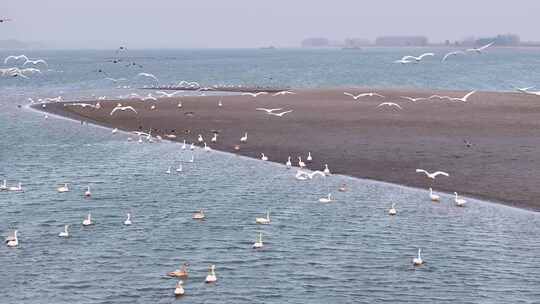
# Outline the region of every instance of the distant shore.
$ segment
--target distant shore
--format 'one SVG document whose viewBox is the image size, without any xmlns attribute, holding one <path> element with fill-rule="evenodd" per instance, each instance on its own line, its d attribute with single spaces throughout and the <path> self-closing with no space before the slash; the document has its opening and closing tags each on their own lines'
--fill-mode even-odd
<svg viewBox="0 0 540 304">
<path fill-rule="evenodd" d="M 290 155 L 295 166 L 299 155 L 305 161 L 309 151 L 313 156 L 313 162 L 307 164 L 310 169 L 322 171 L 325 163 L 335 173 L 425 188 L 432 186 L 436 190 L 473 196 L 521 208 L 540 211 L 540 186 L 540 96 L 515 93 L 477 92 L 466 102 L 453 102 L 438 99 L 411 102 L 399 96 L 426 97 L 434 94 L 461 97 L 467 92 L 449 91 L 393 90 L 377 90 L 387 98 L 367 97 L 354 100 L 342 92 L 360 93 L 373 90 L 356 88 L 294 90 L 295 95 L 273 96 L 269 94 L 255 98 L 247 96 L 198 96 L 167 98 L 154 102 L 136 100 L 100 101 L 101 109 L 64 106 L 69 103 L 52 103 L 43 108 L 38 104 L 32 107 L 46 112 L 130 131 L 146 131 L 153 129 L 152 135 L 175 135 L 177 141 L 196 142 L 200 133 L 211 148 L 257 158 L 263 153 L 272 161 L 284 163 Z M 417 167 L 432 171 L 442 170 L 450 173 L 450 177 L 438 177 L 434 183 L 422 175 L 414 173 Z M 292 109 L 295 110 L 281 118 L 256 111 L 257 107 Z M 121 112 L 111 117 L 110 112 L 119 103 L 133 106 L 139 113 Z M 399 103 L 403 109 L 376 107 L 382 101 Z M 219 132 L 217 144 L 209 142 L 214 131 Z M 248 131 L 248 142 L 242 145 L 239 138 Z M 155 110 L 149 109 L 153 103 L 157 106 Z M 221 98 L 223 107 L 216 105 Z M 183 107 L 177 107 L 180 99 Z"/>
</svg>

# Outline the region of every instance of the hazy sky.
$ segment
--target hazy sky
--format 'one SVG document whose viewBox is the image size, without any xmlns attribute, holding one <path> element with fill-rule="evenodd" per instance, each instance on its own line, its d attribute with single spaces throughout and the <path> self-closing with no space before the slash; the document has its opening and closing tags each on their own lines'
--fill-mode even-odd
<svg viewBox="0 0 540 304">
<path fill-rule="evenodd" d="M 134 48 L 187 47 L 257 47 L 270 45 L 281 46 L 298 46 L 302 38 L 318 36 L 339 40 L 349 37 L 356 37 L 373 39 L 380 35 L 419 34 L 428 36 L 431 41 L 455 40 L 470 36 L 483 36 L 509 32 L 521 34 L 522 40 L 540 40 L 540 0 L 405 0 L 376 0 L 372 1 L 356 0 L 267 0 L 108 0 L 0 0 L 0 18 L 14 18 L 14 22 L 0 24 L 0 39 L 19 39 L 25 41 L 46 41 L 53 45 L 65 47 L 112 47 L 123 45 Z"/>
</svg>

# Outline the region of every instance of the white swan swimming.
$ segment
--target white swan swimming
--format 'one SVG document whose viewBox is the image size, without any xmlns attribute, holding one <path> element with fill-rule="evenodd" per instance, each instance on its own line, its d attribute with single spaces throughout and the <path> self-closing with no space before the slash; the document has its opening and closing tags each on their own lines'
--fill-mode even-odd
<svg viewBox="0 0 540 304">
<path fill-rule="evenodd" d="M 13 236 L 8 236 L 5 241 L 7 246 L 10 247 L 17 247 L 19 243 L 18 238 L 18 230 L 15 230 Z"/>
<path fill-rule="evenodd" d="M 183 170 L 183 169 L 181 162 L 176 170 L 176 172 L 182 172 Z"/>
<path fill-rule="evenodd" d="M 90 186 L 87 186 L 87 189 L 84 194 L 85 197 L 90 197 L 92 194 L 90 190 Z"/>
<path fill-rule="evenodd" d="M 300 156 L 298 158 L 298 164 L 300 168 L 304 168 L 306 166 L 304 162 L 302 160 Z"/>
<path fill-rule="evenodd" d="M 192 215 L 192 219 L 200 220 L 205 219 L 205 215 L 203 209 L 200 209 L 200 210 L 196 212 Z"/>
<path fill-rule="evenodd" d="M 208 152 L 212 151 L 211 150 L 210 146 L 207 145 L 205 141 L 204 143 L 204 151 Z"/>
<path fill-rule="evenodd" d="M 8 189 L 7 184 L 7 180 L 4 179 L 1 185 L 0 186 L 0 191 L 6 191 Z"/>
<path fill-rule="evenodd" d="M 195 148 L 195 147 L 194 143 L 191 143 L 190 147 L 191 148 L 189 149 L 193 151 Z"/>
<path fill-rule="evenodd" d="M 21 192 L 23 191 L 22 186 L 23 185 L 19 182 L 17 186 L 11 186 L 7 188 L 8 191 L 17 192 Z"/>
<path fill-rule="evenodd" d="M 63 193 L 68 192 L 70 191 L 67 183 L 64 184 L 64 185 L 57 188 L 57 190 L 59 193 Z"/>
<path fill-rule="evenodd" d="M 218 134 L 216 133 L 215 132 L 211 140 L 212 144 L 213 143 L 217 142 L 217 138 Z"/>
<path fill-rule="evenodd" d="M 325 169 L 323 171 L 325 175 L 329 175 L 331 174 L 329 168 L 328 169 L 328 164 L 325 164 Z"/>
<path fill-rule="evenodd" d="M 287 162 L 285 164 L 288 170 L 289 169 L 292 167 L 291 157 L 289 155 Z"/>
<path fill-rule="evenodd" d="M 125 221 L 124 220 L 124 225 L 131 225 L 132 223 L 131 218 L 131 214 L 129 213 L 127 213 L 127 217 Z"/>
<path fill-rule="evenodd" d="M 171 167 L 169 166 L 165 173 L 167 174 L 171 174 Z"/>
<path fill-rule="evenodd" d="M 240 142 L 243 143 L 247 142 L 248 134 L 249 133 L 245 132 L 244 136 L 240 138 Z"/>
<path fill-rule="evenodd" d="M 60 232 L 58 236 L 61 237 L 65 237 L 65 238 L 69 237 L 69 233 L 68 229 L 70 225 L 69 224 L 64 226 L 64 231 Z"/>
<path fill-rule="evenodd" d="M 257 217 L 256 219 L 256 223 L 259 224 L 270 224 L 271 220 L 270 222 L 270 212 L 268 211 L 267 210 L 266 217 L 264 218 Z"/>
<path fill-rule="evenodd" d="M 258 237 L 255 243 L 254 243 L 252 247 L 255 249 L 258 249 L 263 248 L 262 235 L 262 233 L 259 233 Z"/>
<path fill-rule="evenodd" d="M 306 159 L 308 162 L 312 162 L 312 159 L 311 152 L 308 152 L 308 155 Z"/>
<path fill-rule="evenodd" d="M 183 140 L 183 143 L 181 149 L 184 150 L 186 149 L 186 140 Z"/>
<path fill-rule="evenodd" d="M 179 280 L 176 285 L 174 292 L 175 296 L 181 296 L 185 294 L 185 291 L 182 285 L 183 283 L 183 281 L 181 280 Z"/>
<path fill-rule="evenodd" d="M 395 203 L 392 203 L 392 205 L 388 212 L 389 215 L 396 215 L 397 213 L 397 211 L 395 207 Z"/>
<path fill-rule="evenodd" d="M 91 213 L 89 213 L 87 217 L 87 218 L 84 219 L 82 223 L 83 226 L 88 226 L 93 224 L 91 217 Z"/>
<path fill-rule="evenodd" d="M 263 153 L 261 153 L 261 160 L 266 161 L 268 160 L 268 157 Z"/>
<path fill-rule="evenodd" d="M 433 192 L 432 188 L 429 188 L 430 193 L 429 196 L 431 200 L 431 201 L 436 202 L 440 201 L 440 196 L 435 194 L 433 194 Z"/>
<path fill-rule="evenodd" d="M 194 156 L 192 153 L 190 160 L 189 161 L 190 163 L 194 163 Z"/>
<path fill-rule="evenodd" d="M 419 247 L 417 257 L 413 258 L 413 265 L 418 266 L 422 265 L 424 262 L 421 256 L 421 250 Z"/>
<path fill-rule="evenodd" d="M 331 193 L 328 193 L 327 197 L 323 197 L 319 199 L 319 202 L 323 203 L 327 203 L 335 201 L 332 198 L 332 197 Z"/>
<path fill-rule="evenodd" d="M 455 196 L 455 199 L 454 200 L 457 206 L 460 207 L 464 207 L 467 201 L 464 199 L 459 197 L 457 192 L 454 192 Z"/>
<path fill-rule="evenodd" d="M 199 134 L 198 137 L 198 142 L 200 143 L 204 142 L 204 140 L 201 134 Z"/>
<path fill-rule="evenodd" d="M 208 283 L 212 283 L 217 281 L 217 278 L 215 272 L 215 266 L 213 263 L 210 267 L 208 275 L 206 277 L 205 282 Z"/>
<path fill-rule="evenodd" d="M 118 131 L 117 127 L 116 129 L 115 127 L 112 131 L 112 134 L 116 134 Z"/>
</svg>

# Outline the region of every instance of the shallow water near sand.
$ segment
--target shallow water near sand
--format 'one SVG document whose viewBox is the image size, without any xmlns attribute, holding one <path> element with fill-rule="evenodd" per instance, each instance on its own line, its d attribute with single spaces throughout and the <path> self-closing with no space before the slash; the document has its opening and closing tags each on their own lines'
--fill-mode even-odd
<svg viewBox="0 0 540 304">
<path fill-rule="evenodd" d="M 65 83 L 56 77 L 69 79 L 68 70 L 78 70 L 78 53 L 65 55 L 69 60 L 56 59 L 65 73 L 44 75 L 42 80 L 26 83 L 0 79 L 4 94 L 0 99 L 0 122 L 1 138 L 0 179 L 8 179 L 8 184 L 23 183 L 24 193 L 0 192 L 0 233 L 4 236 L 16 228 L 20 234 L 20 247 L 13 249 L 0 246 L 0 259 L 3 274 L 0 278 L 0 293 L 5 303 L 42 303 L 45 298 L 48 303 L 169 303 L 176 302 L 203 303 L 347 303 L 533 303 L 540 299 L 540 244 L 538 240 L 540 217 L 535 213 L 471 199 L 465 208 L 455 207 L 452 196 L 442 195 L 442 203 L 430 203 L 426 191 L 335 175 L 310 182 L 295 181 L 294 172 L 278 164 L 249 159 L 225 153 L 181 150 L 181 145 L 167 142 L 153 144 L 128 142 L 126 133 L 111 134 L 110 130 L 54 117 L 45 120 L 42 113 L 14 107 L 29 97 L 47 97 L 61 94 L 67 98 L 87 97 L 93 94 L 120 94 L 118 90 L 92 76 Z M 176 300 L 172 294 L 176 280 L 164 276 L 185 261 L 190 262 L 190 277 L 185 281 L 186 296 Z M 216 264 L 218 284 L 206 285 L 204 280 L 209 264 Z M 207 55 L 194 59 L 195 65 L 212 67 L 221 57 Z M 411 262 L 418 248 L 423 248 L 425 266 L 414 268 Z M 254 223 L 256 217 L 262 217 L 267 210 L 271 211 L 272 225 L 259 226 Z M 192 221 L 191 214 L 202 207 L 209 218 L 203 222 Z M 336 202 L 324 205 L 317 200 L 330 190 L 335 194 Z M 256 252 L 251 247 L 259 232 L 263 233 L 264 249 Z M 71 237 L 63 240 L 57 236 L 65 224 L 71 224 Z M 82 220 L 90 211 L 97 225 L 82 228 Z M 61 194 L 55 191 L 60 183 L 69 183 L 73 191 Z M 386 214 L 391 203 L 396 203 L 398 215 L 392 218 Z M 193 155 L 195 163 L 183 163 L 183 173 L 176 173 L 175 168 Z M 127 212 L 132 214 L 133 226 L 122 225 Z M 168 52 L 147 55 L 168 61 Z M 94 195 L 89 199 L 82 197 L 88 184 Z M 351 191 L 342 193 L 335 190 L 345 182 Z M 419 76 L 416 81 L 426 87 L 432 85 Z M 322 84 L 334 85 L 332 81 L 318 79 Z M 316 86 L 308 76 L 301 80 Z M 164 173 L 170 165 L 173 174 Z M 507 89 L 492 82 L 499 90 Z M 249 55 L 244 64 L 250 66 Z"/>
</svg>

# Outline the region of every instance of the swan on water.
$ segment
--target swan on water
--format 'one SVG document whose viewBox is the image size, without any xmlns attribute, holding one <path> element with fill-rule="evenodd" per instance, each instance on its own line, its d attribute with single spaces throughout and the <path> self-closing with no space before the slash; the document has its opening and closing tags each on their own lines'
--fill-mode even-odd
<svg viewBox="0 0 540 304">
<path fill-rule="evenodd" d="M 124 225 L 131 225 L 132 223 L 131 218 L 131 214 L 129 213 L 127 213 L 127 217 L 125 221 L 124 220 Z"/>
<path fill-rule="evenodd" d="M 171 174 L 171 167 L 169 166 L 165 173 L 167 174 Z"/>
<path fill-rule="evenodd" d="M 268 157 L 263 153 L 261 153 L 261 160 L 266 161 L 268 160 Z"/>
<path fill-rule="evenodd" d="M 6 189 L 9 191 L 16 192 L 20 192 L 24 191 L 22 189 L 22 184 L 19 182 L 17 186 L 11 186 Z"/>
<path fill-rule="evenodd" d="M 178 169 L 177 167 L 176 172 L 182 172 L 183 170 L 182 164 L 179 164 Z"/>
<path fill-rule="evenodd" d="M 342 192 L 346 192 L 347 191 L 347 187 L 346 184 L 342 184 L 341 188 L 340 186 L 338 190 L 338 191 Z"/>
<path fill-rule="evenodd" d="M 186 140 L 183 140 L 183 143 L 181 149 L 184 150 L 186 149 Z"/>
<path fill-rule="evenodd" d="M 183 281 L 181 280 L 177 282 L 174 292 L 175 296 L 180 296 L 184 295 L 185 291 L 182 285 L 183 283 Z"/>
<path fill-rule="evenodd" d="M 421 250 L 419 247 L 417 257 L 413 258 L 413 265 L 418 266 L 422 265 L 424 262 L 421 256 Z"/>
<path fill-rule="evenodd" d="M 396 215 L 397 213 L 397 211 L 395 207 L 395 203 L 392 203 L 392 205 L 390 209 L 388 210 L 388 214 L 391 215 Z"/>
<path fill-rule="evenodd" d="M 200 220 L 205 219 L 205 215 L 202 209 L 200 209 L 200 210 L 196 212 L 192 215 L 192 219 Z"/>
<path fill-rule="evenodd" d="M 198 137 L 198 142 L 201 143 L 204 141 L 204 140 L 201 134 L 199 134 Z"/>
<path fill-rule="evenodd" d="M 243 143 L 247 142 L 248 135 L 246 131 L 243 137 L 242 135 L 241 139 L 240 137 L 240 142 Z"/>
<path fill-rule="evenodd" d="M 258 237 L 255 243 L 254 243 L 252 247 L 255 249 L 258 249 L 263 248 L 262 235 L 262 233 L 259 233 Z"/>
<path fill-rule="evenodd" d="M 215 272 L 215 265 L 211 264 L 213 265 L 210 265 L 209 272 L 207 276 L 206 277 L 205 282 L 208 283 L 212 283 L 217 281 L 217 278 Z"/>
<path fill-rule="evenodd" d="M 57 190 L 59 193 L 63 193 L 68 192 L 70 191 L 67 183 L 64 184 L 64 185 L 57 188 Z"/>
<path fill-rule="evenodd" d="M 87 189 L 84 194 L 85 197 L 90 197 L 92 194 L 90 190 L 90 186 L 87 186 Z"/>
<path fill-rule="evenodd" d="M 18 238 L 18 230 L 14 230 L 13 236 L 8 236 L 5 241 L 7 246 L 10 247 L 17 247 L 19 243 Z"/>
<path fill-rule="evenodd" d="M 325 169 L 323 171 L 325 175 L 329 175 L 331 174 L 329 168 L 328 169 L 328 164 L 325 164 Z"/>
<path fill-rule="evenodd" d="M 265 219 L 264 217 L 257 217 L 256 219 L 256 223 L 259 224 L 270 224 L 271 220 L 270 222 L 270 213 L 271 212 L 267 211 Z"/>
<path fill-rule="evenodd" d="M 289 169 L 292 167 L 291 157 L 289 155 L 287 162 L 285 164 L 288 170 Z"/>
<path fill-rule="evenodd" d="M 433 194 L 433 192 L 432 188 L 429 188 L 430 193 L 429 196 L 431 200 L 431 201 L 436 202 L 440 201 L 440 196 L 435 194 Z"/>
<path fill-rule="evenodd" d="M 6 191 L 8 189 L 7 184 L 7 180 L 4 179 L 1 185 L 0 186 L 0 191 Z"/>
<path fill-rule="evenodd" d="M 83 226 L 88 226 L 93 224 L 91 217 L 91 213 L 89 213 L 87 217 L 87 218 L 84 219 L 82 223 Z"/>
<path fill-rule="evenodd" d="M 64 231 L 60 232 L 58 236 L 61 237 L 67 237 L 65 238 L 69 237 L 69 233 L 68 229 L 70 225 L 69 224 L 64 226 Z"/>
<path fill-rule="evenodd" d="M 319 199 L 319 202 L 323 203 L 327 203 L 335 201 L 332 198 L 332 197 L 331 193 L 328 193 L 327 197 L 323 197 Z"/>
<path fill-rule="evenodd" d="M 210 146 L 208 146 L 205 141 L 204 144 L 204 149 L 203 147 L 204 151 L 208 152 L 212 151 L 211 150 Z"/>
<path fill-rule="evenodd" d="M 298 156 L 298 165 L 300 168 L 304 168 L 306 166 L 304 162 L 302 160 L 300 156 Z"/>
<path fill-rule="evenodd" d="M 459 197 L 457 192 L 454 192 L 455 196 L 455 199 L 454 200 L 457 206 L 460 207 L 464 207 L 467 201 L 464 199 Z"/>
</svg>

